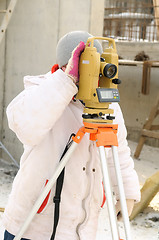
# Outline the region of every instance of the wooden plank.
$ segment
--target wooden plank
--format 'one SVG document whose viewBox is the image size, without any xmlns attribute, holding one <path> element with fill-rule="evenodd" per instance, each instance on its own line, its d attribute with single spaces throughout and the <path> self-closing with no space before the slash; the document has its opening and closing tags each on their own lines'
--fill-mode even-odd
<svg viewBox="0 0 159 240">
<path fill-rule="evenodd" d="M 153 0 L 153 4 L 155 16 L 156 25 L 157 29 L 157 40 L 159 40 L 159 0 Z"/>
<path fill-rule="evenodd" d="M 148 137 L 153 138 L 159 139 L 159 132 L 155 132 L 150 130 L 143 129 L 141 134 L 144 136 Z"/>
<path fill-rule="evenodd" d="M 159 115 L 159 109 L 158 111 L 157 109 L 156 116 Z"/>
<path fill-rule="evenodd" d="M 142 82 L 142 86 L 141 90 L 142 94 L 147 95 L 149 94 L 150 90 L 150 82 L 151 66 L 151 62 L 147 61 L 144 61 L 143 67 Z"/>
<path fill-rule="evenodd" d="M 123 59 L 119 59 L 118 61 L 119 65 L 135 66 L 139 66 L 137 65 L 142 66 L 143 66 L 144 62 L 145 61 L 138 61 Z M 151 67 L 159 67 L 159 61 L 149 61 L 150 64 L 151 62 Z"/>
<path fill-rule="evenodd" d="M 153 130 L 159 130 L 159 125 L 152 125 L 150 129 Z"/>
<path fill-rule="evenodd" d="M 123 65 L 134 66 L 141 65 L 142 66 L 143 65 L 143 61 L 136 61 L 124 59 L 119 59 L 118 61 L 119 65 Z"/>
<path fill-rule="evenodd" d="M 146 180 L 144 185 L 141 190 L 141 201 L 139 203 L 135 204 L 133 211 L 130 217 L 130 220 L 134 219 L 138 214 L 139 213 L 143 211 L 149 204 L 154 197 L 157 193 L 159 190 L 159 171 L 158 171 Z"/>
<path fill-rule="evenodd" d="M 135 152 L 134 155 L 135 158 L 138 158 L 141 152 L 141 151 L 146 139 L 146 137 L 141 136 L 140 138 Z"/>
</svg>

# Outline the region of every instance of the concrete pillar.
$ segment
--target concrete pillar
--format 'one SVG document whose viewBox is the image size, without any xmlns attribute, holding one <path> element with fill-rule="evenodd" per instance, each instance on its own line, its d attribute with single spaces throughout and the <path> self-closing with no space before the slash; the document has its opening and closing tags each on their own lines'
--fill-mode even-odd
<svg viewBox="0 0 159 240">
<path fill-rule="evenodd" d="M 102 0 L 98 1 L 99 0 L 92 0 L 91 3 L 90 21 L 90 23 L 89 30 L 92 35 L 97 36 L 103 36 L 103 32 L 104 16 L 104 2 L 106 1 Z"/>
<path fill-rule="evenodd" d="M 55 61 L 55 47 L 57 43 L 58 16 L 59 2 L 58 0 L 54 1 L 50 0 L 45 1 L 45 0 L 40 1 L 40 5 L 38 0 L 31 1 L 19 0 L 17 4 L 11 20 L 9 24 L 7 32 L 5 57 L 1 57 L 6 61 L 4 88 L 5 88 L 5 93 L 3 97 L 4 109 L 6 112 L 6 108 L 10 101 L 19 93 L 23 90 L 23 77 L 26 75 L 36 75 L 40 74 L 45 73 L 50 70 Z M 3 134 L 2 136 L 4 144 L 14 157 L 18 161 L 23 151 L 22 145 L 19 141 L 14 133 L 8 128 L 8 124 L 7 119 L 5 113 L 3 120 Z M 7 157 L 3 152 L 2 157 L 7 159 Z"/>
<path fill-rule="evenodd" d="M 90 6 L 91 0 L 80 0 L 82 1 L 76 0 L 70 0 L 64 1 L 66 0 L 60 0 L 59 19 L 59 38 L 61 37 L 68 32 L 77 30 L 81 30 L 88 31 L 89 29 L 90 11 Z"/>
<path fill-rule="evenodd" d="M 87 31 L 96 36 L 102 36 L 103 32 L 103 28 L 104 10 L 104 0 L 99 0 L 101 1 L 95 0 L 80 0 L 82 1 L 76 0 L 70 0 L 64 1 L 66 0 L 60 0 L 59 19 L 59 31 L 58 36 L 59 38 L 65 34 L 70 31 L 78 30 L 82 30 Z"/>
</svg>

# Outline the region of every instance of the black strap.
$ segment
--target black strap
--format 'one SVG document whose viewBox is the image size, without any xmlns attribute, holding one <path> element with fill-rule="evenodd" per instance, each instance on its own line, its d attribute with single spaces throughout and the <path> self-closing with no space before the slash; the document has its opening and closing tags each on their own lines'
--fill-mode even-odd
<svg viewBox="0 0 159 240">
<path fill-rule="evenodd" d="M 61 196 L 62 189 L 63 185 L 64 179 L 65 168 L 64 168 L 57 179 L 56 186 L 55 197 L 54 195 L 53 202 L 55 203 L 54 214 L 54 221 L 53 232 L 50 240 L 54 240 L 55 236 L 58 223 L 59 219 L 60 206 Z M 72 142 L 73 141 L 70 141 L 73 135 L 74 137 L 75 135 L 76 134 L 72 134 L 70 137 L 68 142 L 60 159 L 60 162 L 64 156 L 69 148 Z"/>
</svg>

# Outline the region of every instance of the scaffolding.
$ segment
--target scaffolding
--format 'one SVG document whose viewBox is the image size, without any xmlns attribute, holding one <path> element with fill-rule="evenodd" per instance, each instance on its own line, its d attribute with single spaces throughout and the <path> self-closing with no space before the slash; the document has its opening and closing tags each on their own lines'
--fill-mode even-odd
<svg viewBox="0 0 159 240">
<path fill-rule="evenodd" d="M 18 0 L 10 0 L 9 4 L 7 9 L 0 9 L 0 14 L 3 14 L 3 18 L 1 23 L 0 26 L 0 44 L 4 36 L 7 29 L 9 23 L 12 16 L 12 14 L 16 5 L 17 1 Z"/>
<path fill-rule="evenodd" d="M 128 0 L 130 1 L 124 0 L 105 0 L 105 5 L 104 26 L 104 30 L 103 35 L 108 37 L 112 37 L 120 40 L 139 41 L 149 41 L 153 42 L 155 41 L 159 41 L 159 4 L 159 0 Z"/>
</svg>

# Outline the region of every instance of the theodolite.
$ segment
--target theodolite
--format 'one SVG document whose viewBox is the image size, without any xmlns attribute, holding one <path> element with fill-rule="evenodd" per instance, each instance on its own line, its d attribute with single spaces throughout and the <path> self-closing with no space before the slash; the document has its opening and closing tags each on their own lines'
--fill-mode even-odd
<svg viewBox="0 0 159 240">
<path fill-rule="evenodd" d="M 113 110 L 109 108 L 109 104 L 113 102 L 119 102 L 120 100 L 119 93 L 117 88 L 117 84 L 121 82 L 118 78 L 118 57 L 116 49 L 115 41 L 110 38 L 96 37 L 92 37 L 87 40 L 85 49 L 80 58 L 79 71 L 79 90 L 76 98 L 82 100 L 85 105 L 84 111 L 83 118 L 85 122 L 103 122 L 112 123 L 114 117 L 109 114 L 113 114 Z M 106 40 L 109 42 L 108 48 L 105 48 L 101 56 L 97 51 L 97 50 L 93 45 L 95 39 Z"/>
</svg>

